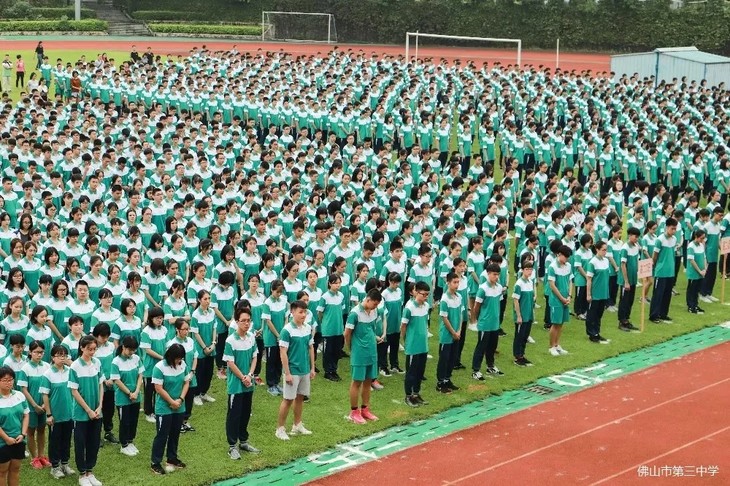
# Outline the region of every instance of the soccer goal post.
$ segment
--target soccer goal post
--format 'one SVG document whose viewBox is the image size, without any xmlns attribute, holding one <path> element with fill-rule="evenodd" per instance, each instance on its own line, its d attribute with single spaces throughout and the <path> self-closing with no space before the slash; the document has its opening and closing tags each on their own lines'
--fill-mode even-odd
<svg viewBox="0 0 730 486">
<path fill-rule="evenodd" d="M 412 54 L 417 61 L 419 54 L 419 41 L 421 38 L 428 39 L 434 39 L 451 40 L 457 42 L 463 42 L 465 41 L 474 42 L 497 43 L 512 44 L 516 45 L 516 62 L 518 66 L 521 65 L 521 39 L 495 38 L 448 35 L 421 33 L 417 31 L 415 32 L 406 32 L 405 51 L 406 60 L 410 60 Z M 411 53 L 411 42 L 413 43 L 413 53 Z"/>
<path fill-rule="evenodd" d="M 262 41 L 287 41 L 337 43 L 337 34 L 334 15 L 329 13 L 313 12 L 262 11 L 261 25 L 262 29 Z"/>
</svg>

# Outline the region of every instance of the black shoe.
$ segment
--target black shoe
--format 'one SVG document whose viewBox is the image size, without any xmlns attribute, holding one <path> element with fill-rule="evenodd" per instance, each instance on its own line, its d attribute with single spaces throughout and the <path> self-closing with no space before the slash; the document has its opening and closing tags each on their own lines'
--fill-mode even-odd
<svg viewBox="0 0 730 486">
<path fill-rule="evenodd" d="M 694 314 L 699 314 L 698 310 L 695 308 L 688 308 L 688 312 Z"/>
<path fill-rule="evenodd" d="M 627 323 L 620 323 L 618 326 L 619 330 L 626 332 L 631 332 L 632 329 L 629 327 Z"/>
<path fill-rule="evenodd" d="M 165 469 L 159 464 L 154 464 L 152 465 L 151 466 L 151 470 L 154 474 L 159 475 L 165 475 L 166 473 Z"/>
<path fill-rule="evenodd" d="M 523 359 L 521 358 L 515 358 L 513 362 L 514 362 L 514 364 L 520 367 L 527 367 L 528 365 L 524 363 Z"/>
<path fill-rule="evenodd" d="M 446 386 L 448 386 L 452 391 L 456 391 L 460 389 L 461 388 L 457 386 L 450 380 L 446 382 Z"/>
<path fill-rule="evenodd" d="M 629 321 L 626 325 L 632 332 L 636 331 L 640 331 L 641 330 L 630 322 Z"/>
<path fill-rule="evenodd" d="M 414 408 L 420 406 L 420 404 L 413 394 L 412 395 L 406 396 L 404 401 L 407 406 L 414 407 Z"/>
<path fill-rule="evenodd" d="M 593 343 L 599 343 L 600 341 L 598 336 L 589 336 L 589 341 Z"/>
<path fill-rule="evenodd" d="M 498 334 L 500 337 L 505 336 L 507 336 L 507 333 L 501 328 L 498 329 Z"/>
<path fill-rule="evenodd" d="M 340 358 L 348 358 L 351 356 L 343 350 L 343 351 L 340 352 Z"/>
<path fill-rule="evenodd" d="M 438 383 L 436 387 L 436 391 L 445 394 L 449 394 L 453 391 L 448 387 L 447 383 Z"/>
<path fill-rule="evenodd" d="M 663 323 L 662 319 L 658 318 L 650 318 L 650 322 L 657 324 L 659 324 Z"/>
<path fill-rule="evenodd" d="M 606 344 L 610 343 L 610 339 L 607 339 L 600 335 L 597 336 L 599 344 Z"/>
<path fill-rule="evenodd" d="M 462 370 L 467 368 L 461 363 L 459 363 L 455 365 L 453 369 L 456 370 Z"/>
<path fill-rule="evenodd" d="M 549 324 L 545 323 L 543 326 L 545 330 L 550 330 L 552 326 L 553 325 Z"/>
<path fill-rule="evenodd" d="M 428 402 L 423 399 L 420 395 L 421 394 L 417 394 L 416 393 L 415 398 L 421 406 L 422 405 L 428 405 Z"/>
<path fill-rule="evenodd" d="M 320 369 L 319 368 L 315 366 L 315 373 L 320 373 Z"/>
<path fill-rule="evenodd" d="M 702 308 L 698 307 L 696 307 L 695 310 L 696 310 L 698 314 L 704 314 L 705 312 Z"/>
<path fill-rule="evenodd" d="M 171 460 L 167 460 L 167 464 L 181 469 L 186 468 L 186 464 L 178 459 L 173 459 Z"/>
<path fill-rule="evenodd" d="M 119 442 L 112 432 L 109 432 L 105 434 L 104 439 L 109 442 L 113 444 L 118 444 Z"/>
<path fill-rule="evenodd" d="M 661 320 L 662 321 L 666 323 L 673 323 L 673 319 L 669 316 L 668 315 L 660 318 Z"/>
<path fill-rule="evenodd" d="M 308 403 L 310 401 L 310 397 L 308 396 L 304 396 L 303 401 L 304 403 Z"/>
<path fill-rule="evenodd" d="M 401 375 L 405 373 L 399 366 L 395 366 L 390 368 L 390 372 L 393 373 L 401 374 Z"/>
<path fill-rule="evenodd" d="M 325 371 L 324 378 L 327 380 L 335 382 L 339 381 L 334 373 L 326 372 Z"/>
<path fill-rule="evenodd" d="M 493 366 L 494 367 L 488 367 L 486 371 L 487 371 L 487 374 L 495 376 L 503 376 L 504 374 L 502 371 L 497 368 Z"/>
<path fill-rule="evenodd" d="M 335 372 L 333 373 L 334 379 L 334 381 L 338 382 L 342 381 L 342 379 L 337 372 Z"/>
</svg>

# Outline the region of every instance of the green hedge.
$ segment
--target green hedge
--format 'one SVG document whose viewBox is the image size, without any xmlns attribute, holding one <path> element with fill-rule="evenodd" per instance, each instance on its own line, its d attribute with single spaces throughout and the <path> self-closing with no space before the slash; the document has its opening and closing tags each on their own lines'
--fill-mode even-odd
<svg viewBox="0 0 730 486">
<path fill-rule="evenodd" d="M 46 31 L 83 31 L 87 32 L 92 31 L 107 31 L 107 22 L 99 20 L 64 21 L 40 20 L 27 21 L 23 20 L 17 21 L 0 21 L 0 31 L 14 31 L 23 32 Z"/>
<path fill-rule="evenodd" d="M 75 5 L 73 0 L 28 0 L 28 3 L 33 7 L 42 7 L 59 8 L 66 7 Z"/>
<path fill-rule="evenodd" d="M 151 23 L 147 25 L 153 32 L 164 33 L 196 34 L 201 35 L 209 34 L 214 35 L 252 35 L 261 36 L 261 27 L 253 25 L 223 25 L 201 24 L 186 24 L 164 23 Z"/>
<path fill-rule="evenodd" d="M 723 0 L 709 0 L 705 3 L 678 9 L 669 9 L 670 0 L 571 0 L 568 4 L 563 0 L 523 0 L 517 5 L 513 0 L 273 0 L 270 10 L 322 12 L 331 13 L 335 16 L 338 42 L 394 43 L 403 44 L 406 31 L 470 36 L 483 36 L 522 39 L 524 48 L 554 49 L 557 37 L 563 49 L 625 51 L 649 50 L 657 47 L 694 45 L 703 50 L 721 53 L 730 53 L 730 9 Z"/>
<path fill-rule="evenodd" d="M 260 23 L 262 10 L 273 10 L 273 0 L 113 0 L 114 5 L 132 13 L 141 11 L 178 12 L 184 15 L 190 12 L 194 12 L 195 18 L 191 19 L 179 16 L 170 18 L 148 19 L 150 20 L 211 21 L 246 22 Z"/>
<path fill-rule="evenodd" d="M 65 16 L 68 19 L 75 19 L 75 11 L 74 7 L 63 7 L 59 8 L 47 7 L 33 7 L 31 13 L 31 15 L 36 18 L 43 19 L 60 19 Z M 81 8 L 81 19 L 96 19 L 96 13 L 94 10 L 86 8 Z"/>
<path fill-rule="evenodd" d="M 201 16 L 198 12 L 180 11 L 165 11 L 161 10 L 157 11 L 151 10 L 141 10 L 139 11 L 131 12 L 130 16 L 136 19 L 144 21 L 173 21 L 192 22 L 201 20 Z"/>
</svg>

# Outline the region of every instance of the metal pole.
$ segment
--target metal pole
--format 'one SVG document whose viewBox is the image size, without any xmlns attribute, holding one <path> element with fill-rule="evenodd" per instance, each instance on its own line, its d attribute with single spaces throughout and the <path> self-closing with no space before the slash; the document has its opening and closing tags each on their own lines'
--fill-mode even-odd
<svg viewBox="0 0 730 486">
<path fill-rule="evenodd" d="M 327 41 L 329 45 L 331 42 L 331 24 L 332 16 L 331 13 L 328 17 L 328 32 Z"/>
<path fill-rule="evenodd" d="M 405 53 L 406 63 L 408 62 L 409 52 L 409 48 L 410 32 L 407 32 L 406 34 Z"/>
<path fill-rule="evenodd" d="M 262 11 L 262 16 L 261 25 L 262 29 L 261 40 L 264 41 L 265 39 L 265 11 Z"/>
<path fill-rule="evenodd" d="M 76 21 L 80 21 L 81 19 L 81 0 L 76 0 L 75 3 L 75 19 Z"/>
<path fill-rule="evenodd" d="M 560 48 L 560 42 L 559 38 L 557 38 L 556 49 L 556 69 L 559 68 L 559 64 Z"/>
<path fill-rule="evenodd" d="M 521 66 L 521 47 L 522 43 L 521 40 L 518 40 L 518 53 L 517 58 L 518 70 Z"/>
<path fill-rule="evenodd" d="M 418 58 L 419 40 L 419 31 L 416 31 L 415 50 L 415 61 L 417 64 Z"/>
</svg>

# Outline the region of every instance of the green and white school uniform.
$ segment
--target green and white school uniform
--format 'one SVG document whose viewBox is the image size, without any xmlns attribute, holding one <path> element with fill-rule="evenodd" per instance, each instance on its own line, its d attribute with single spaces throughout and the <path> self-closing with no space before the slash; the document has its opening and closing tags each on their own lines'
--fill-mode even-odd
<svg viewBox="0 0 730 486">
<path fill-rule="evenodd" d="M 103 383 L 104 377 L 100 360 L 94 357 L 89 363 L 80 358 L 73 362 L 69 370 L 68 387 L 72 390 L 77 390 L 89 408 L 93 410 L 98 408 L 101 404 L 102 398 L 99 385 Z M 73 401 L 72 417 L 74 421 L 81 422 L 88 422 L 90 419 L 87 413 L 75 399 Z"/>
<path fill-rule="evenodd" d="M 199 306 L 192 314 L 191 318 L 190 329 L 191 334 L 198 334 L 206 346 L 212 345 L 215 335 L 217 317 L 212 309 L 204 310 Z M 216 352 L 214 348 L 210 354 L 205 354 L 197 339 L 194 339 L 198 354 L 202 357 L 210 357 L 215 356 Z"/>
<path fill-rule="evenodd" d="M 127 336 L 131 336 L 135 338 L 138 344 L 141 342 L 142 324 L 141 320 L 135 315 L 131 319 L 126 316 L 121 316 L 113 323 L 110 338 L 111 340 L 121 342 Z M 138 350 L 138 354 L 142 355 Z"/>
<path fill-rule="evenodd" d="M 127 358 L 121 354 L 113 358 L 111 365 L 110 380 L 120 380 L 127 388 L 131 392 L 136 390 L 139 376 L 145 373 L 146 369 L 139 356 L 134 354 Z M 118 407 L 126 406 L 140 401 L 140 396 L 133 402 L 127 394 L 123 392 L 119 386 L 114 384 L 115 396 L 115 405 Z"/>
<path fill-rule="evenodd" d="M 50 369 L 50 365 L 46 362 L 42 361 L 38 363 L 27 361 L 21 369 L 16 378 L 17 384 L 20 389 L 26 387 L 29 393 L 33 399 L 38 405 L 43 406 L 42 395 L 40 391 L 43 375 Z M 40 414 L 34 411 L 30 414 L 29 427 L 34 428 L 41 427 L 45 427 L 45 413 Z"/>
<path fill-rule="evenodd" d="M 68 321 L 71 316 L 77 315 L 83 319 L 84 327 L 84 332 L 88 334 L 91 332 L 92 326 L 91 328 L 92 317 L 98 306 L 93 301 L 89 299 L 84 302 L 82 302 L 77 299 L 74 299 L 68 303 L 64 326 L 63 330 L 59 328 L 59 332 L 64 336 L 68 334 Z"/>
<path fill-rule="evenodd" d="M 156 385 L 162 385 L 163 389 L 167 392 L 172 400 L 177 400 L 181 398 L 182 393 L 185 383 L 190 381 L 190 374 L 187 366 L 184 361 L 177 367 L 170 366 L 163 360 L 158 363 L 154 368 L 152 374 L 152 383 Z M 167 401 L 160 396 L 160 394 L 156 394 L 155 405 L 155 415 L 159 416 L 164 415 L 169 415 L 177 413 L 185 413 L 186 409 L 184 401 L 180 407 L 176 410 L 172 409 Z"/>
<path fill-rule="evenodd" d="M 424 354 L 428 352 L 428 332 L 429 306 L 427 302 L 419 306 L 414 299 L 410 299 L 404 308 L 401 323 L 406 326 L 406 331 L 404 348 L 407 356 L 420 354 Z"/>
<path fill-rule="evenodd" d="M 403 298 L 401 289 L 398 286 L 394 291 L 389 287 L 382 291 L 383 302 L 385 307 L 386 321 L 386 334 L 400 333 L 401 320 L 403 309 Z"/>
<path fill-rule="evenodd" d="M 44 343 L 44 354 L 42 360 L 48 363 L 51 363 L 51 350 L 54 343 L 54 335 L 50 327 L 43 325 L 42 327 L 35 325 L 31 325 L 28 330 L 26 337 L 26 351 L 29 345 L 32 341 L 38 341 Z"/>
<path fill-rule="evenodd" d="M 51 366 L 44 374 L 40 382 L 39 390 L 42 395 L 48 395 L 50 404 L 50 410 L 53 416 L 55 423 L 62 423 L 72 420 L 72 405 L 74 401 L 68 384 L 70 367 L 63 365 L 61 369 Z"/>
<path fill-rule="evenodd" d="M 446 317 L 456 333 L 460 332 L 461 327 L 464 303 L 461 295 L 457 292 L 453 294 L 447 290 L 443 295 L 439 307 L 439 314 L 442 318 L 440 321 L 439 332 L 439 344 L 452 344 L 454 341 L 453 337 L 447 328 L 443 320 L 443 317 Z"/>
<path fill-rule="evenodd" d="M 140 320 L 144 319 L 146 309 L 149 305 L 149 302 L 146 297 L 144 293 L 140 290 L 133 292 L 126 290 L 121 296 L 121 300 L 128 298 L 133 300 L 136 304 L 135 316 L 139 318 Z"/>
<path fill-rule="evenodd" d="M 176 331 L 174 325 L 172 325 L 167 321 L 171 318 L 177 318 L 189 315 L 189 312 L 187 304 L 184 298 L 178 299 L 170 295 L 165 299 L 163 308 L 164 314 L 164 324 L 167 330 L 168 335 L 168 339 L 172 339 L 174 336 Z"/>
<path fill-rule="evenodd" d="M 502 285 L 498 282 L 491 286 L 488 281 L 480 285 L 477 291 L 475 302 L 481 304 L 480 311 L 477 320 L 477 330 L 480 332 L 486 332 L 497 331 L 501 323 L 499 319 L 500 311 L 500 303 L 502 298 L 503 290 Z"/>
<path fill-rule="evenodd" d="M 285 323 L 288 304 L 285 297 L 282 296 L 277 299 L 270 297 L 265 300 L 261 317 L 263 323 L 263 331 L 264 345 L 267 347 L 277 346 L 277 339 L 266 323 L 267 319 L 271 321 L 276 331 L 280 333 Z"/>
<path fill-rule="evenodd" d="M 211 309 L 216 309 L 227 319 L 221 320 L 216 314 L 216 327 L 215 331 L 218 335 L 224 332 L 228 329 L 229 324 L 233 319 L 235 303 L 235 297 L 236 293 L 233 286 L 229 286 L 228 288 L 224 288 L 220 285 L 216 285 L 211 292 Z"/>
<path fill-rule="evenodd" d="M 570 264 L 561 265 L 556 259 L 547 269 L 547 278 L 548 282 L 553 281 L 561 296 L 566 297 L 570 297 L 570 282 L 572 274 Z M 568 306 L 562 303 L 559 299 L 551 290 L 548 297 L 548 302 L 550 307 L 551 317 L 551 323 L 554 325 L 560 325 L 568 322 L 570 317 Z"/>
<path fill-rule="evenodd" d="M 223 357 L 223 362 L 233 362 L 240 371 L 246 376 L 249 372 L 253 361 L 257 354 L 257 349 L 254 335 L 249 330 L 243 338 L 237 332 L 233 333 L 226 339 Z M 227 393 L 231 395 L 248 392 L 253 392 L 255 387 L 255 383 L 251 382 L 251 386 L 246 387 L 240 379 L 232 372 L 230 367 L 228 367 L 227 376 Z"/>
<path fill-rule="evenodd" d="M 534 321 L 534 313 L 535 293 L 534 284 L 531 279 L 527 279 L 523 276 L 520 276 L 515 283 L 513 290 L 512 298 L 518 300 L 521 318 L 523 323 Z M 517 322 L 517 315 L 513 308 L 513 320 Z"/>
<path fill-rule="evenodd" d="M 79 342 L 84 333 L 78 339 L 74 337 L 72 333 L 70 333 L 61 341 L 61 345 L 67 349 L 68 354 L 72 361 L 76 360 L 79 355 Z"/>
<path fill-rule="evenodd" d="M 706 260 L 705 245 L 697 243 L 693 241 L 687 245 L 687 259 L 686 272 L 688 280 L 698 280 L 703 279 L 703 276 L 695 270 L 694 266 L 689 262 L 693 260 L 699 268 L 701 270 L 705 270 L 707 266 Z"/>
<path fill-rule="evenodd" d="M 377 377 L 377 353 L 376 326 L 380 318 L 378 310 L 366 311 L 360 303 L 350 311 L 347 319 L 346 328 L 352 330 L 350 347 L 351 351 L 350 365 L 351 364 L 352 379 L 358 381 L 363 381 L 367 379 L 373 379 Z"/>
<path fill-rule="evenodd" d="M 333 293 L 331 290 L 322 295 L 317 311 L 323 313 L 320 326 L 321 335 L 325 337 L 340 336 L 344 334 L 344 325 L 342 317 L 343 310 L 345 307 L 345 298 L 342 292 Z"/>
<path fill-rule="evenodd" d="M 311 326 L 305 323 L 301 326 L 297 326 L 290 322 L 283 327 L 280 335 L 279 346 L 286 349 L 289 363 L 290 374 L 297 376 L 304 376 L 309 374 L 311 370 L 310 355 L 310 346 L 314 343 Z"/>
<path fill-rule="evenodd" d="M 0 428 L 10 437 L 17 437 L 23 432 L 22 428 L 24 416 L 30 412 L 26 397 L 19 391 L 13 390 L 8 397 L 0 396 Z M 6 441 L 0 441 L 0 448 L 7 446 Z"/>
<path fill-rule="evenodd" d="M 29 319 L 25 316 L 22 315 L 16 319 L 11 315 L 9 315 L 0 322 L 0 339 L 5 343 L 9 343 L 10 337 L 14 335 L 22 335 L 26 338 L 29 327 Z"/>
<path fill-rule="evenodd" d="M 164 355 L 168 338 L 168 331 L 164 326 L 156 327 L 148 325 L 142 330 L 141 339 L 139 346 L 141 352 L 143 364 L 145 370 L 144 377 L 150 378 L 154 367 L 160 360 L 152 357 L 144 350 L 148 349 L 162 356 Z"/>
<path fill-rule="evenodd" d="M 174 344 L 180 344 L 185 349 L 185 363 L 188 370 L 193 370 L 194 366 L 194 362 L 199 356 L 193 339 L 189 337 L 184 340 L 182 340 L 175 336 L 167 342 L 166 349 L 168 349 Z M 195 373 L 191 373 L 190 387 L 193 388 L 197 386 L 197 379 Z"/>
<path fill-rule="evenodd" d="M 121 314 L 120 311 L 113 307 L 111 307 L 107 310 L 102 307 L 98 307 L 93 313 L 92 312 L 90 325 L 89 327 L 93 330 L 96 325 L 100 323 L 108 323 L 111 325 L 121 318 Z M 86 323 L 85 328 L 86 330 Z"/>
<path fill-rule="evenodd" d="M 610 264 L 608 258 L 601 258 L 594 256 L 589 262 L 586 272 L 589 277 L 591 277 L 591 298 L 594 300 L 604 300 L 608 299 L 609 291 L 609 276 L 610 272 L 609 268 Z"/>
</svg>

